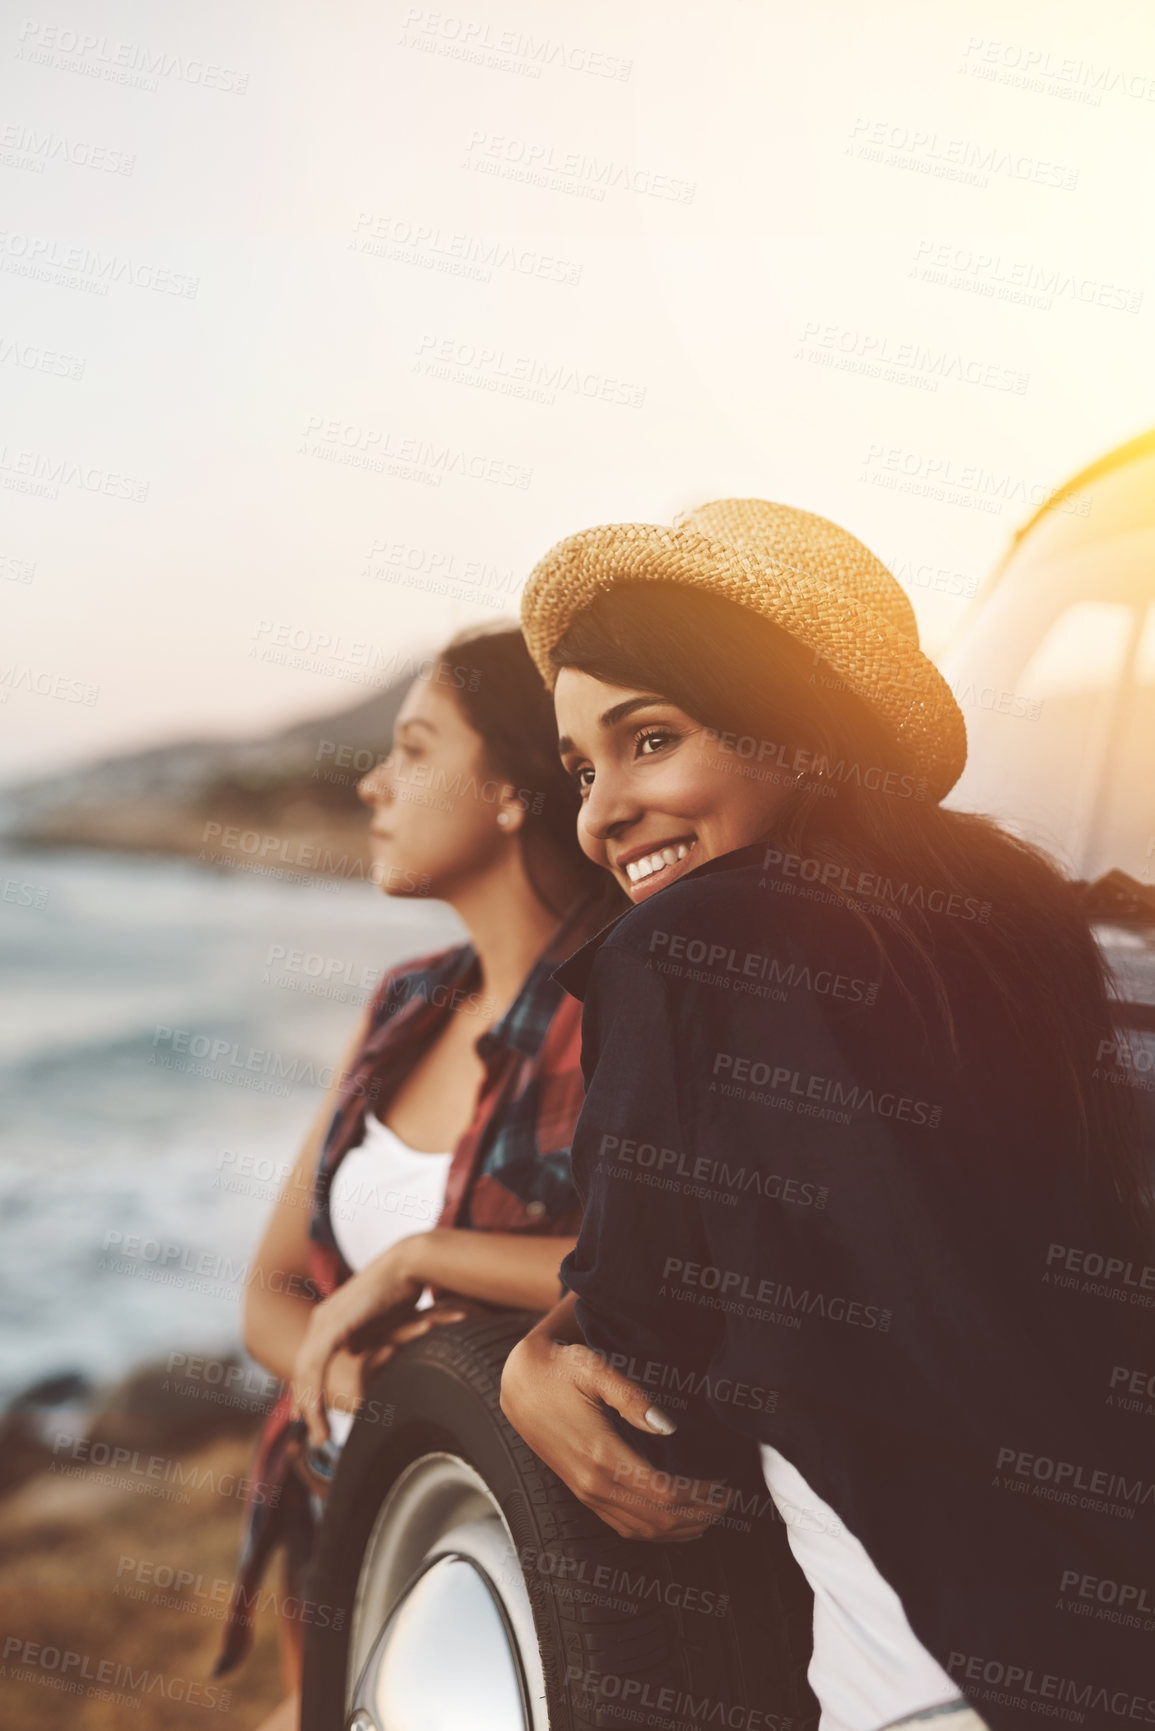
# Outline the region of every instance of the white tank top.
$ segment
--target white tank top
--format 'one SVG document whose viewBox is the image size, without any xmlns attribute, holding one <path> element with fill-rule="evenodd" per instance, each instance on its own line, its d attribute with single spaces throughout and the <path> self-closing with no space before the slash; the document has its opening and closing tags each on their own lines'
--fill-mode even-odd
<svg viewBox="0 0 1155 1731">
<path fill-rule="evenodd" d="M 913 1633 L 898 1595 L 876 1568 L 862 1544 L 782 1454 L 765 1443 L 760 1448 L 765 1480 L 784 1522 L 791 1550 L 814 1592 L 813 1649 L 807 1677 L 822 1708 L 818 1731 L 871 1731 L 934 1706 L 963 1699 L 955 1683 Z M 942 1566 L 949 1569 L 951 1559 L 943 1557 Z"/>
<path fill-rule="evenodd" d="M 372 1113 L 366 1115 L 363 1142 L 348 1151 L 334 1174 L 328 1200 L 333 1234 L 346 1263 L 356 1272 L 408 1235 L 433 1228 L 441 1212 L 453 1154 L 416 1151 Z"/>
<path fill-rule="evenodd" d="M 408 1235 L 433 1227 L 440 1215 L 453 1154 L 416 1151 L 371 1112 L 366 1117 L 363 1141 L 345 1154 L 334 1175 L 329 1196 L 329 1211 L 334 1237 L 345 1262 L 355 1273 Z M 343 1446 L 354 1421 L 349 1414 L 325 1407 L 334 1441 Z M 417 1302 L 417 1309 L 425 1309 L 434 1301 L 427 1287 Z"/>
</svg>

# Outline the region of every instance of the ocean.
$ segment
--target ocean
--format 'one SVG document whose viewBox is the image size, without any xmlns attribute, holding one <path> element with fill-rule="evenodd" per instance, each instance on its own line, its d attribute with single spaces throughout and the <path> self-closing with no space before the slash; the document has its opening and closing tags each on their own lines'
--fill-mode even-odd
<svg viewBox="0 0 1155 1731">
<path fill-rule="evenodd" d="M 285 1172 L 295 1159 L 377 978 L 398 960 L 463 939 L 463 927 L 446 904 L 387 897 L 369 883 L 332 880 L 297 881 L 198 864 L 77 849 L 0 854 L 0 1233 L 0 1410 L 33 1382 L 71 1372 L 100 1385 L 172 1352 L 220 1354 L 239 1349 L 244 1275 Z"/>
<path fill-rule="evenodd" d="M 0 1410 L 32 1383 L 71 1372 L 100 1385 L 174 1352 L 218 1355 L 239 1349 L 244 1275 L 283 1179 L 321 1105 L 324 1089 L 383 970 L 406 957 L 463 940 L 464 928 L 445 903 L 389 898 L 367 883 L 283 877 L 90 850 L 0 852 L 0 1360 Z M 1155 1002 L 1155 948 L 1137 934 L 1106 932 L 1113 967 L 1135 997 Z M 1119 1058 L 1149 1120 L 1155 1179 L 1155 1031 L 1134 1038 L 1135 1056 Z"/>
</svg>

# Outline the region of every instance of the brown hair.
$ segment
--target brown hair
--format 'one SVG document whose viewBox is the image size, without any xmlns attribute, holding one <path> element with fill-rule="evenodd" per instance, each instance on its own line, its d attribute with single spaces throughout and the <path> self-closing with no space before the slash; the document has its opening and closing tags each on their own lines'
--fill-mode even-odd
<svg viewBox="0 0 1155 1731">
<path fill-rule="evenodd" d="M 520 630 L 501 623 L 463 629 L 436 656 L 437 665 L 452 669 L 455 679 L 445 687 L 458 703 L 467 722 L 482 739 L 487 763 L 495 777 L 503 778 L 518 795 L 525 814 L 520 838 L 526 872 L 538 901 L 560 919 L 570 910 L 556 906 L 548 886 L 560 878 L 573 885 L 574 897 L 591 894 L 593 915 L 607 921 L 630 905 L 620 886 L 582 852 L 575 833 L 581 798 L 562 767 L 557 753 L 557 732 L 552 701 L 532 661 Z"/>
<path fill-rule="evenodd" d="M 905 992 L 879 928 L 893 935 L 914 963 L 918 1005 L 955 1057 L 961 1055 L 951 997 L 937 962 L 933 916 L 904 900 L 896 918 L 872 919 L 858 894 L 841 886 L 866 868 L 877 882 L 923 885 L 989 905 L 986 920 L 951 920 L 968 960 L 1018 1028 L 1032 1030 L 1031 1047 L 1045 1052 L 1057 1075 L 1084 1164 L 1140 1224 L 1152 1211 L 1131 1090 L 1095 1079 L 1103 1040 L 1112 1039 L 1111 982 L 1074 886 L 1040 849 L 1006 832 L 988 817 L 945 808 L 924 794 L 900 743 L 877 712 L 816 656 L 777 626 L 724 597 L 660 580 L 621 581 L 581 611 L 550 654 L 554 667 L 573 667 L 608 683 L 659 694 L 740 748 L 746 740 L 762 766 L 789 785 L 767 831 L 776 848 L 826 866 L 817 881 L 864 922 L 885 970 Z"/>
</svg>

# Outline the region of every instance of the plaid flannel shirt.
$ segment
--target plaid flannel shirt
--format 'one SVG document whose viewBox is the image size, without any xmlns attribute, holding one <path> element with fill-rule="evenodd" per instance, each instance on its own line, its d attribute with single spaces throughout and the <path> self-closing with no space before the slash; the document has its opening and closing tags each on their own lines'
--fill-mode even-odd
<svg viewBox="0 0 1155 1731">
<path fill-rule="evenodd" d="M 582 1215 L 570 1172 L 570 1144 L 584 1095 L 581 1067 L 581 1006 L 551 978 L 553 970 L 606 922 L 604 897 L 591 893 L 573 907 L 529 972 L 518 995 L 498 1021 L 474 1042 L 485 1069 L 471 1121 L 454 1149 L 438 1226 L 565 1237 L 576 1235 Z M 345 1153 L 362 1142 L 368 1110 L 381 1115 L 419 1054 L 454 1013 L 475 1013 L 481 971 L 475 949 L 467 943 L 410 960 L 386 972 L 371 1002 L 369 1033 L 345 1078 L 318 1163 L 310 1224 L 310 1278 L 320 1299 L 352 1274 L 335 1241 L 328 1205 L 332 1179 Z M 291 1393 L 286 1386 L 264 1424 L 249 1482 L 251 1487 L 237 1577 L 214 1676 L 231 1671 L 249 1651 L 261 1579 L 273 1549 L 286 1545 L 294 1592 L 301 1583 L 312 1546 L 313 1522 L 307 1491 L 291 1467 L 301 1428 L 290 1421 Z"/>
</svg>

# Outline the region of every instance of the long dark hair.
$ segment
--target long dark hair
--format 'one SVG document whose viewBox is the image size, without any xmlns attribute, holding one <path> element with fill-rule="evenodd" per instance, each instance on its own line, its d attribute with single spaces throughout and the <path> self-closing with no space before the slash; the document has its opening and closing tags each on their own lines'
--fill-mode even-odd
<svg viewBox="0 0 1155 1731">
<path fill-rule="evenodd" d="M 817 656 L 775 625 L 725 597 L 661 580 L 621 581 L 580 611 L 550 655 L 555 668 L 574 667 L 606 683 L 660 694 L 718 736 L 738 772 L 774 778 L 784 789 L 769 830 L 776 850 L 813 864 L 816 883 L 861 919 L 878 951 L 880 964 L 907 995 L 881 931 L 902 945 L 920 980 L 919 1006 L 956 1058 L 960 1053 L 954 1008 L 936 957 L 943 922 L 927 912 L 925 896 L 903 894 L 912 886 L 934 886 L 943 904 L 979 909 L 980 917 L 948 922 L 970 961 L 1019 1029 L 1031 1029 L 1031 1048 L 1045 1051 L 1058 1076 L 1084 1165 L 1122 1204 L 1148 1247 L 1153 1214 L 1131 1090 L 1095 1079 L 1105 1043 L 1113 1038 L 1110 979 L 1074 886 L 1040 849 L 1008 833 L 987 817 L 944 808 L 928 794 L 905 750 L 877 712 Z M 864 868 L 895 916 L 876 920 L 857 891 Z"/>
<path fill-rule="evenodd" d="M 591 896 L 591 916 L 605 922 L 631 904 L 614 880 L 582 852 L 575 833 L 581 797 L 560 764 L 554 707 L 518 628 L 497 622 L 466 628 L 441 649 L 435 661 L 453 675 L 444 687 L 459 704 L 466 721 L 482 739 L 486 761 L 494 777 L 503 779 L 517 794 L 525 814 L 520 838 L 526 873 L 537 900 L 560 920 L 580 897 Z M 557 905 L 558 884 L 573 886 L 569 906 Z"/>
</svg>

